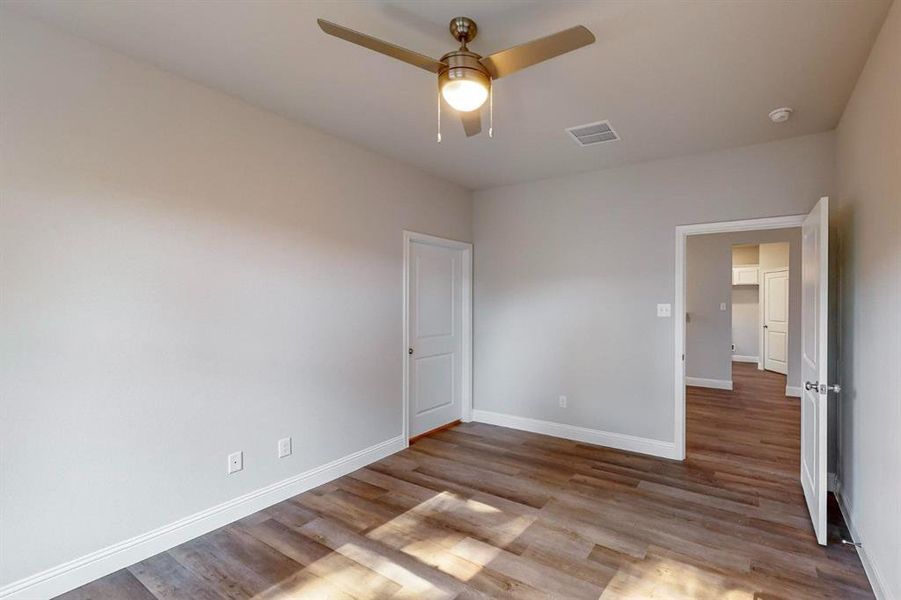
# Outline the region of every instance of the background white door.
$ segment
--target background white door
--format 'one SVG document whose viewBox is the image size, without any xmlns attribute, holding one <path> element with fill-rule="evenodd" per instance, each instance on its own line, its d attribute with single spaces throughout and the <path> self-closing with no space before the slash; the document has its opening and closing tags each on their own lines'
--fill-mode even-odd
<svg viewBox="0 0 901 600">
<path fill-rule="evenodd" d="M 764 323 L 764 369 L 787 374 L 788 337 L 789 295 L 789 270 L 767 271 L 763 274 Z"/>
<path fill-rule="evenodd" d="M 826 545 L 827 451 L 827 392 L 828 288 L 828 198 L 823 197 L 819 201 L 802 225 L 802 379 L 805 383 L 801 403 L 801 481 L 805 497 L 819 544 Z"/>
<path fill-rule="evenodd" d="M 411 240 L 409 249 L 407 298 L 408 322 L 408 369 L 409 437 L 415 436 L 462 418 L 462 402 L 464 391 L 464 364 L 463 341 L 464 313 L 464 262 L 467 252 L 457 245 L 447 246 L 440 242 Z"/>
</svg>

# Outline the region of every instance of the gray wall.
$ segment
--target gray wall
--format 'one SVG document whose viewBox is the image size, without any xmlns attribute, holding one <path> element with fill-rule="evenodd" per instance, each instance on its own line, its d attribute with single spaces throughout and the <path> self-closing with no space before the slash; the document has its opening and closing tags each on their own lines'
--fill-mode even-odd
<svg viewBox="0 0 901 600">
<path fill-rule="evenodd" d="M 732 342 L 735 346 L 732 356 L 753 357 L 759 357 L 759 342 L 758 338 L 759 316 L 759 291 L 757 286 L 733 286 L 731 291 L 732 313 Z"/>
<path fill-rule="evenodd" d="M 402 229 L 468 240 L 471 234 L 471 193 L 385 158 L 140 63 L 4 12 L 0 21 L 2 157 L 0 356 L 0 516 L 0 585 L 78 557 L 401 434 Z M 225 476 L 226 454 L 244 450 L 245 471 Z M 294 456 L 278 461 L 275 441 L 290 434 L 294 441 Z"/>
<path fill-rule="evenodd" d="M 759 299 L 759 286 L 733 286 L 731 295 L 732 305 L 732 341 L 734 345 L 733 356 L 752 357 L 758 357 Z M 740 245 L 732 247 L 732 266 L 749 265 L 759 265 L 759 245 Z"/>
<path fill-rule="evenodd" d="M 789 243 L 789 353 L 787 385 L 799 387 L 801 374 L 800 355 L 801 300 L 800 271 L 801 238 L 799 227 L 781 230 L 757 231 L 689 236 L 686 243 L 686 310 L 691 316 L 686 328 L 686 376 L 728 381 L 732 380 L 731 346 L 732 340 L 732 295 L 735 288 L 731 285 L 732 245 L 752 243 L 765 244 L 783 242 Z M 719 311 L 720 302 L 726 302 L 727 311 Z M 754 286 L 750 292 L 757 296 L 759 288 Z M 759 334 L 755 315 L 755 335 Z"/>
<path fill-rule="evenodd" d="M 844 391 L 831 404 L 838 403 L 840 448 L 839 474 L 842 495 L 866 552 L 891 597 L 901 598 L 901 413 L 901 219 L 901 3 L 894 2 L 837 130 L 838 201 L 833 223 L 841 256 L 839 285 L 834 299 L 840 310 L 840 380 Z"/>
<path fill-rule="evenodd" d="M 479 191 L 475 194 L 473 231 L 475 244 L 474 400 L 475 408 L 666 441 L 673 441 L 673 320 L 656 317 L 656 304 L 674 301 L 674 227 L 681 224 L 807 213 L 821 195 L 831 193 L 834 160 L 832 132 L 784 141 Z M 568 394 L 568 409 L 558 408 L 558 395 Z"/>
</svg>

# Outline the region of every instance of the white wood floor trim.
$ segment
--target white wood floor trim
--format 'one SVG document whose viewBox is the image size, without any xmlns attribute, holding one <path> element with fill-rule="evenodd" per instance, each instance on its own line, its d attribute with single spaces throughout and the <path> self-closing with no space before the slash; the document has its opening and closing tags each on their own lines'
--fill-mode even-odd
<svg viewBox="0 0 901 600">
<path fill-rule="evenodd" d="M 757 363 L 759 362 L 759 357 L 755 356 L 743 355 L 732 355 L 731 359 L 733 363 L 734 362 Z"/>
<path fill-rule="evenodd" d="M 406 448 L 409 441 L 402 435 L 230 500 L 161 527 L 4 586 L 0 590 L 0 600 L 33 600 L 53 597 L 152 556 L 296 495 L 340 477 Z"/>
<path fill-rule="evenodd" d="M 797 386 L 786 386 L 785 393 L 786 397 L 795 397 L 799 398 L 802 397 L 802 391 L 801 387 Z"/>
<path fill-rule="evenodd" d="M 473 410 L 473 421 L 500 426 L 613 448 L 671 459 L 678 459 L 675 443 L 576 426 L 481 410 Z"/>
<path fill-rule="evenodd" d="M 841 512 L 850 532 L 853 541 L 862 544 L 856 548 L 867 576 L 877 600 L 898 600 L 893 596 L 884 579 L 881 571 L 873 559 L 868 553 L 865 545 L 853 521 L 850 517 L 852 513 L 846 503 L 841 491 L 841 484 L 840 480 L 836 479 L 835 484 L 835 495 Z"/>
<path fill-rule="evenodd" d="M 692 386 L 726 390 L 733 391 L 733 382 L 729 380 L 710 379 L 706 378 L 688 377 L 684 377 L 685 385 Z"/>
</svg>

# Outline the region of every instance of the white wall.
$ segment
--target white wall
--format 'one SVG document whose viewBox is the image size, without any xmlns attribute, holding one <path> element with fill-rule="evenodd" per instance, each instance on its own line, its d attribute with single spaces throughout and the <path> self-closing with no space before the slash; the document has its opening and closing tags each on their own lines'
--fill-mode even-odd
<svg viewBox="0 0 901 600">
<path fill-rule="evenodd" d="M 691 156 L 478 191 L 474 205 L 475 281 L 474 384 L 475 408 L 666 441 L 673 441 L 673 360 L 674 328 L 672 319 L 655 317 L 656 304 L 674 302 L 674 226 L 683 224 L 804 213 L 823 195 L 831 192 L 834 163 L 833 135 L 828 133 L 696 156 Z M 568 394 L 568 409 L 558 408 L 558 395 Z M 590 151 L 615 151 L 614 145 Z"/>
<path fill-rule="evenodd" d="M 901 3 L 894 2 L 837 130 L 838 203 L 834 223 L 841 253 L 839 302 L 841 315 L 840 366 L 842 393 L 838 396 L 840 452 L 839 471 L 843 499 L 870 564 L 870 572 L 877 572 L 887 597 L 901 600 L 901 411 L 901 319 L 898 308 L 901 303 Z"/>
<path fill-rule="evenodd" d="M 471 193 L 398 163 L 5 11 L 0 20 L 2 151 L 0 366 L 1 586 L 401 434 L 401 324 L 402 232 L 403 228 L 464 240 L 471 237 Z M 243 449 L 246 470 L 226 477 L 226 454 Z M 294 456 L 277 460 L 276 439 L 293 435 Z"/>
<path fill-rule="evenodd" d="M 734 309 L 732 302 L 734 291 L 740 289 L 731 285 L 732 245 L 754 243 L 759 244 L 759 259 L 763 269 L 789 266 L 789 351 L 787 386 L 799 386 L 801 377 L 800 348 L 801 307 L 800 228 L 788 229 L 739 232 L 688 236 L 686 243 L 686 311 L 691 315 L 686 327 L 686 376 L 723 381 L 732 381 L 731 345 L 733 338 Z M 751 318 L 751 336 L 758 336 L 757 345 L 761 347 L 759 314 L 755 312 Z M 759 286 L 744 286 L 755 297 L 754 310 L 759 307 Z M 726 302 L 727 311 L 720 311 L 719 304 Z"/>
<path fill-rule="evenodd" d="M 759 325 L 759 286 L 733 286 L 731 290 L 732 316 L 732 322 L 731 337 L 734 348 L 732 355 L 738 357 L 759 357 L 758 329 Z"/>
<path fill-rule="evenodd" d="M 748 357 L 758 357 L 759 299 L 759 286 L 733 286 L 731 291 L 732 311 L 732 332 L 733 356 Z M 759 265 L 759 245 L 737 245 L 732 247 L 732 266 L 751 265 Z"/>
</svg>

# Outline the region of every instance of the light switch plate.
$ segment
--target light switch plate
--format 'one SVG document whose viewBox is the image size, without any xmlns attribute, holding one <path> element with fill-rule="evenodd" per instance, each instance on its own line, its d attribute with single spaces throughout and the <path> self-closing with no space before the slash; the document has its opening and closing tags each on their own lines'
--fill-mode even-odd
<svg viewBox="0 0 901 600">
<path fill-rule="evenodd" d="M 726 311 L 727 309 L 727 305 L 724 301 L 723 303 L 720 303 L 720 311 Z"/>
<path fill-rule="evenodd" d="M 657 304 L 657 316 L 663 318 L 667 318 L 672 316 L 671 304 Z"/>
</svg>

